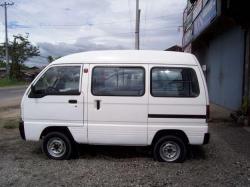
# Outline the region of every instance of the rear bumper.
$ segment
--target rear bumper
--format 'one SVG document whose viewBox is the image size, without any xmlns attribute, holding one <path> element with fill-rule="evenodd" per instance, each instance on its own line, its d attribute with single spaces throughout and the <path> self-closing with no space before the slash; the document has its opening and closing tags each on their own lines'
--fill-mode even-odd
<svg viewBox="0 0 250 187">
<path fill-rule="evenodd" d="M 208 144 L 210 140 L 210 134 L 209 133 L 205 133 L 204 138 L 203 145 Z"/>
<path fill-rule="evenodd" d="M 20 135 L 23 140 L 26 140 L 25 135 L 24 126 L 24 122 L 21 120 L 19 123 L 19 129 Z"/>
</svg>

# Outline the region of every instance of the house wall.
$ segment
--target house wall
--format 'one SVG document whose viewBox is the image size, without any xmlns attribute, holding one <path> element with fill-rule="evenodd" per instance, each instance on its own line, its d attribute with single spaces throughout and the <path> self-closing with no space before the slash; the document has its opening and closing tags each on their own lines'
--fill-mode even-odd
<svg viewBox="0 0 250 187">
<path fill-rule="evenodd" d="M 208 44 L 200 49 L 194 51 L 201 64 L 207 64 L 207 69 L 206 76 L 209 93 L 210 100 L 211 102 L 232 110 L 236 110 L 240 108 L 242 102 L 243 88 L 243 83 L 244 55 L 244 32 L 239 25 L 232 28 L 218 35 L 214 38 L 210 40 Z"/>
</svg>

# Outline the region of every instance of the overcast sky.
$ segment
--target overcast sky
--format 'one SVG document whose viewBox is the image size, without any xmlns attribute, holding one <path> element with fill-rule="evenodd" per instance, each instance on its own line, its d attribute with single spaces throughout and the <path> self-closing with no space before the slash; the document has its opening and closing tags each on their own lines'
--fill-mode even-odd
<svg viewBox="0 0 250 187">
<path fill-rule="evenodd" d="M 56 57 L 66 55 L 75 52 L 94 50 L 117 49 L 134 49 L 135 9 L 135 0 L 52 0 L 12 0 L 16 4 L 8 9 L 8 19 L 9 35 L 10 41 L 13 34 L 24 34 L 29 33 L 29 37 L 33 44 L 38 45 L 42 56 L 46 57 L 49 55 Z M 140 0 L 141 18 L 141 28 L 140 49 L 146 49 L 163 50 L 175 44 L 181 44 L 181 32 L 179 28 L 182 24 L 182 13 L 186 4 L 186 0 Z M 0 6 L 0 43 L 4 42 L 4 10 Z M 43 65 L 47 62 L 45 58 L 37 58 L 29 61 L 30 65 L 36 64 Z"/>
</svg>

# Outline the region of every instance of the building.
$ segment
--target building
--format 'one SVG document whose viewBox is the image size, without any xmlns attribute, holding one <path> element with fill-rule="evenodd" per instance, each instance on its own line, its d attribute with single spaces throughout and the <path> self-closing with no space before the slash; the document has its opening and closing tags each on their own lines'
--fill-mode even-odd
<svg viewBox="0 0 250 187">
<path fill-rule="evenodd" d="M 22 69 L 21 68 L 22 79 L 29 82 L 33 81 L 34 78 L 41 72 L 44 67 L 41 67 L 39 68 L 35 66 L 34 66 L 30 68 L 26 67 Z"/>
<path fill-rule="evenodd" d="M 196 55 L 201 64 L 206 69 L 205 73 L 211 102 L 231 110 L 239 110 L 245 98 L 249 98 L 249 94 L 250 50 L 250 9 L 249 2 L 245 0 L 187 0 L 187 6 L 183 13 L 183 39 L 182 43 L 184 51 L 192 53 Z"/>
</svg>

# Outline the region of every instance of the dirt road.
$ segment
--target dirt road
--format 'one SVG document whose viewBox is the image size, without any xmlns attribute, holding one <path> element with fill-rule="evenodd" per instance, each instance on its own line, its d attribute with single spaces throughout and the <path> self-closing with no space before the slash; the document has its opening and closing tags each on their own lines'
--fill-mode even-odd
<svg viewBox="0 0 250 187">
<path fill-rule="evenodd" d="M 18 86 L 14 87 L 10 87 L 0 88 L 0 119 L 2 119 L 15 118 L 19 116 L 20 112 L 20 105 L 21 99 L 25 91 L 27 86 Z"/>
</svg>

